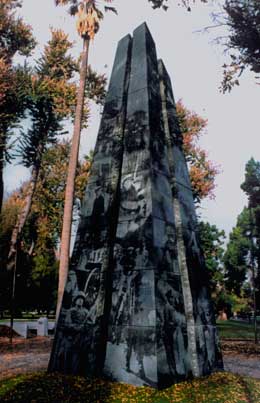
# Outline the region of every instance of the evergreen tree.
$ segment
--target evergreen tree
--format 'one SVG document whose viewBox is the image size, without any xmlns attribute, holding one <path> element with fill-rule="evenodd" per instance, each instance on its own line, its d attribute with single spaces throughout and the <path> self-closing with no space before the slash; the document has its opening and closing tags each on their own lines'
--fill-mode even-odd
<svg viewBox="0 0 260 403">
<path fill-rule="evenodd" d="M 3 176 L 3 170 L 6 159 L 10 158 L 10 153 L 8 153 L 8 140 L 14 129 L 24 114 L 26 107 L 26 90 L 28 82 L 28 73 L 26 68 L 15 68 L 13 64 L 13 59 L 16 54 L 24 56 L 28 56 L 31 52 L 35 45 L 35 41 L 32 35 L 30 26 L 25 23 L 22 19 L 16 16 L 16 10 L 21 6 L 21 2 L 17 0 L 6 0 L 0 2 L 0 213 L 1 213 L 4 189 Z"/>
<path fill-rule="evenodd" d="M 256 161 L 252 158 L 247 162 L 245 170 L 245 181 L 242 183 L 241 188 L 247 195 L 249 200 L 249 207 L 252 208 L 258 208 L 260 205 L 260 162 Z"/>
<path fill-rule="evenodd" d="M 240 188 L 245 192 L 248 197 L 249 223 L 248 235 L 250 239 L 250 253 L 251 257 L 250 262 L 251 268 L 254 272 L 255 281 L 256 303 L 257 309 L 260 309 L 260 161 L 255 161 L 252 157 L 247 163 L 245 169 L 245 179 Z"/>
<path fill-rule="evenodd" d="M 68 40 L 66 35 L 61 30 L 53 31 L 51 39 L 46 47 L 43 55 L 39 61 L 36 68 L 36 73 L 32 74 L 30 92 L 28 95 L 28 108 L 31 121 L 31 128 L 26 132 L 22 132 L 17 154 L 21 159 L 24 166 L 31 169 L 31 178 L 27 190 L 27 194 L 25 204 L 18 217 L 17 222 L 12 234 L 9 256 L 9 269 L 14 267 L 18 243 L 24 226 L 30 211 L 41 165 L 43 155 L 49 145 L 55 143 L 59 134 L 62 134 L 62 120 L 71 114 L 71 110 L 75 97 L 75 86 L 69 82 L 72 77 L 77 65 L 73 60 L 70 55 L 67 54 L 72 45 Z"/>
<path fill-rule="evenodd" d="M 249 218 L 249 212 L 247 208 L 244 208 L 243 212 L 238 216 L 236 228 L 235 226 L 232 231 L 229 237 L 229 241 L 227 247 L 224 257 L 225 272 L 226 282 L 226 287 L 229 291 L 234 293 L 238 296 L 242 295 L 244 285 L 247 278 L 249 261 L 250 242 L 248 236 L 248 231 L 250 227 Z"/>
<path fill-rule="evenodd" d="M 210 223 L 200 221 L 198 227 L 200 239 L 200 244 L 204 254 L 206 266 L 209 275 L 210 285 L 212 296 L 216 296 L 218 290 L 222 289 L 224 284 L 224 280 L 223 261 L 224 250 L 223 246 L 225 237 L 225 233 L 223 230 L 219 230 L 215 225 L 211 225 Z"/>
</svg>

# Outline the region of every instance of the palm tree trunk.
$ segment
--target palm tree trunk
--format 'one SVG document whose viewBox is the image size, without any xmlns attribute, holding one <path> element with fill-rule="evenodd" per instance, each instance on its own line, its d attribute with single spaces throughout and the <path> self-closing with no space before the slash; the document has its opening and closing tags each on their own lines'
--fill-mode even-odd
<svg viewBox="0 0 260 403">
<path fill-rule="evenodd" d="M 10 249 L 8 257 L 8 270 L 13 269 L 15 262 L 16 255 L 17 251 L 17 245 L 23 229 L 31 209 L 32 201 L 36 186 L 40 167 L 39 163 L 33 167 L 29 187 L 26 198 L 24 207 L 23 208 L 18 216 L 16 224 L 13 230 L 10 245 Z"/>
<path fill-rule="evenodd" d="M 82 59 L 80 71 L 80 80 L 77 97 L 76 111 L 75 115 L 74 128 L 68 171 L 65 195 L 65 202 L 63 220 L 62 234 L 61 238 L 60 257 L 59 276 L 58 295 L 56 313 L 56 320 L 58 319 L 68 272 L 70 247 L 72 216 L 73 212 L 74 194 L 75 180 L 79 149 L 82 118 L 83 114 L 85 89 L 88 62 L 89 44 L 89 40 L 84 39 L 83 46 Z"/>
</svg>

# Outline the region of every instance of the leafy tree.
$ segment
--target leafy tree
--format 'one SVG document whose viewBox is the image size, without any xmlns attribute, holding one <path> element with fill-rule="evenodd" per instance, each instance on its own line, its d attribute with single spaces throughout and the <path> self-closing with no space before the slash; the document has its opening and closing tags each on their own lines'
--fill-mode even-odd
<svg viewBox="0 0 260 403">
<path fill-rule="evenodd" d="M 260 62 L 260 5 L 259 0 L 225 0 L 221 12 L 212 14 L 214 25 L 213 27 L 225 26 L 228 28 L 228 35 L 223 37 L 217 38 L 218 42 L 224 42 L 226 49 L 230 56 L 231 62 L 223 64 L 223 80 L 221 84 L 221 89 L 224 93 L 231 90 L 235 85 L 239 85 L 239 79 L 244 70 L 248 68 L 256 74 L 257 83 L 259 84 Z M 168 0 L 148 0 L 154 9 L 161 8 L 167 10 L 170 3 Z M 191 7 L 197 0 L 181 0 L 176 3 L 182 5 L 189 11 L 191 11 Z M 199 0 L 203 3 L 209 3 L 209 0 Z M 212 27 L 207 27 L 207 29 Z"/>
<path fill-rule="evenodd" d="M 22 18 L 16 16 L 16 12 L 17 8 L 21 7 L 22 2 L 18 0 L 5 0 L 1 1 L 0 8 L 0 19 L 1 23 L 0 28 L 0 58 L 6 59 L 7 62 L 11 62 L 15 54 L 18 53 L 25 56 L 28 56 L 36 44 L 34 39 L 33 39 L 30 26 L 24 22 Z"/>
<path fill-rule="evenodd" d="M 10 274 L 6 270 L 6 265 L 9 247 L 11 235 L 18 215 L 23 205 L 23 201 L 20 197 L 21 193 L 16 190 L 3 204 L 2 213 L 0 216 L 0 316 L 2 316 L 2 312 L 7 308 L 7 303 L 10 299 Z"/>
<path fill-rule="evenodd" d="M 22 189 L 14 191 L 7 199 L 3 204 L 2 213 L 0 217 L 0 269 L 3 270 L 6 268 L 6 262 L 9 250 L 10 241 L 13 229 L 17 220 L 19 214 L 24 205 L 24 197 L 25 199 L 24 191 L 23 187 Z"/>
<path fill-rule="evenodd" d="M 69 164 L 70 146 L 71 145 L 69 141 L 64 141 L 58 143 L 47 150 L 44 155 L 34 198 L 34 204 L 32 208 L 33 212 L 41 219 L 48 219 L 48 228 L 53 240 L 53 244 L 55 249 L 60 240 L 59 236 L 60 236 L 62 224 L 66 183 L 68 164 Z M 91 162 L 91 157 L 86 156 L 83 160 L 78 163 L 75 184 L 75 195 L 76 199 L 82 200 L 90 172 Z"/>
<path fill-rule="evenodd" d="M 55 144 L 47 149 L 43 156 L 38 179 L 30 212 L 22 232 L 17 267 L 18 275 L 16 281 L 16 307 L 19 306 L 23 309 L 51 310 L 55 308 L 57 289 L 57 274 L 59 254 L 57 250 L 59 243 L 59 236 L 62 224 L 62 218 L 67 171 L 70 151 L 70 144 L 67 140 Z M 25 182 L 19 190 L 12 193 L 4 203 L 0 224 L 0 300 L 2 304 L 2 309 L 9 309 L 10 291 L 10 274 L 5 270 L 9 246 L 12 233 L 16 220 L 26 201 L 27 190 L 30 182 Z M 75 192 L 76 199 L 82 200 L 91 165 L 91 157 L 85 157 L 78 163 Z"/>
<path fill-rule="evenodd" d="M 25 23 L 22 19 L 16 16 L 16 10 L 21 6 L 21 2 L 17 0 L 6 0 L 0 2 L 0 213 L 1 213 L 4 189 L 3 176 L 3 172 L 5 160 L 10 156 L 7 149 L 8 139 L 19 121 L 23 116 L 26 106 L 26 87 L 25 83 L 28 79 L 26 69 L 13 67 L 13 57 L 17 54 L 28 56 L 36 44 L 31 32 L 31 27 Z"/>
<path fill-rule="evenodd" d="M 256 309 L 260 309 L 260 161 L 255 161 L 252 157 L 246 164 L 245 175 L 245 179 L 240 188 L 247 194 L 248 198 L 249 224 L 249 229 L 247 233 L 250 241 L 250 267 L 252 271 L 252 285 L 254 297 L 255 323 L 255 338 L 257 341 L 256 316 Z"/>
<path fill-rule="evenodd" d="M 260 275 L 259 271 L 260 251 L 260 222 L 259 218 L 260 184 L 260 163 L 251 158 L 246 165 L 245 176 L 245 181 L 240 185 L 247 195 L 249 200 L 248 207 L 245 207 L 242 212 L 238 217 L 236 226 L 230 235 L 230 238 L 224 258 L 226 281 L 226 287 L 228 291 L 233 293 L 240 299 L 247 298 L 249 302 L 248 309 L 252 311 L 253 308 L 255 312 L 255 338 L 257 341 L 256 314 L 257 309 L 260 309 Z"/>
<path fill-rule="evenodd" d="M 198 227 L 200 238 L 202 250 L 203 250 L 207 269 L 209 274 L 210 284 L 211 291 L 213 296 L 216 296 L 218 290 L 223 287 L 224 279 L 223 264 L 222 264 L 224 252 L 223 246 L 225 237 L 225 233 L 223 230 L 219 230 L 215 225 L 211 225 L 210 223 L 200 221 Z"/>
<path fill-rule="evenodd" d="M 229 32 L 228 38 L 226 45 L 231 57 L 231 61 L 230 65 L 224 64 L 224 76 L 222 84 L 222 88 L 223 92 L 230 91 L 234 85 L 238 85 L 240 76 L 247 67 L 256 74 L 260 74 L 260 5 L 259 0 L 252 0 L 248 1 L 244 0 L 226 0 L 223 7 L 225 14 L 219 17 L 222 23 L 227 25 Z"/>
<path fill-rule="evenodd" d="M 252 158 L 247 162 L 245 170 L 245 181 L 242 183 L 241 188 L 247 195 L 249 200 L 249 207 L 252 208 L 258 208 L 260 205 L 260 162 L 256 161 Z"/>
<path fill-rule="evenodd" d="M 247 234 L 249 227 L 250 229 L 249 213 L 248 209 L 244 208 L 242 212 L 238 217 L 236 227 L 232 231 L 229 237 L 229 241 L 226 252 L 224 256 L 224 260 L 226 280 L 226 289 L 233 292 L 240 297 L 243 290 L 244 284 L 246 280 L 248 271 L 248 260 L 250 248 L 250 241 Z"/>
<path fill-rule="evenodd" d="M 204 134 L 207 123 L 207 121 L 194 112 L 189 111 L 183 104 L 182 101 L 178 101 L 176 105 L 178 118 L 183 136 L 183 146 L 186 157 L 189 164 L 189 168 L 192 186 L 193 186 L 194 197 L 195 201 L 199 203 L 202 199 L 207 197 L 214 198 L 215 180 L 216 175 L 219 173 L 219 167 L 208 159 L 206 151 L 201 148 L 198 144 L 200 137 Z"/>
<path fill-rule="evenodd" d="M 90 40 L 93 40 L 99 29 L 100 22 L 103 17 L 103 14 L 98 7 L 96 0 L 55 0 L 56 5 L 69 5 L 70 13 L 77 16 L 77 29 L 78 33 L 83 40 L 83 51 L 81 56 L 80 79 L 78 88 L 76 108 L 70 158 L 69 164 L 65 198 L 64 214 L 61 241 L 61 250 L 59 276 L 58 296 L 57 307 L 57 317 L 59 313 L 63 294 L 67 277 L 69 262 L 70 241 L 71 237 L 71 227 L 73 211 L 75 178 L 77 165 L 80 140 L 80 135 L 82 124 L 82 112 L 84 104 L 87 71 Z M 105 6 L 105 11 L 109 10 L 116 12 L 114 8 L 109 6 Z M 103 0 L 104 3 L 111 3 L 113 0 Z"/>
</svg>

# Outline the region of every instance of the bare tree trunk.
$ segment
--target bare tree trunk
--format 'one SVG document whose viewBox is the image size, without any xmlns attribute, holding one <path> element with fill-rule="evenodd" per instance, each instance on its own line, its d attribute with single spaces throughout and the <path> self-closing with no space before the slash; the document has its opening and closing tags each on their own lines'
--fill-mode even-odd
<svg viewBox="0 0 260 403">
<path fill-rule="evenodd" d="M 89 40 L 85 39 L 83 45 L 82 59 L 80 71 L 80 80 L 77 97 L 77 101 L 74 125 L 74 129 L 69 163 L 68 172 L 65 195 L 65 201 L 62 232 L 61 240 L 60 257 L 59 276 L 58 295 L 56 313 L 56 320 L 57 320 L 60 312 L 63 295 L 68 273 L 70 246 L 72 217 L 73 213 L 74 193 L 76 171 L 78 160 L 81 128 L 84 104 L 85 86 L 87 73 L 89 46 Z"/>
<path fill-rule="evenodd" d="M 32 173 L 28 190 L 27 195 L 25 200 L 25 204 L 22 210 L 18 216 L 16 224 L 13 230 L 11 239 L 10 244 L 10 249 L 8 257 L 8 264 L 7 268 L 10 270 L 14 268 L 17 250 L 17 244 L 31 209 L 32 201 L 33 197 L 36 187 L 39 171 L 39 165 L 33 167 Z"/>
</svg>

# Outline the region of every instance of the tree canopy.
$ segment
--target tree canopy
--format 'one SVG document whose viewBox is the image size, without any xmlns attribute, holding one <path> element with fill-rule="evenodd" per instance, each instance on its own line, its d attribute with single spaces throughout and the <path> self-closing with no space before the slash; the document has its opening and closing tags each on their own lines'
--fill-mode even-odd
<svg viewBox="0 0 260 403">
<path fill-rule="evenodd" d="M 61 230 L 65 188 L 70 149 L 70 141 L 62 141 L 48 148 L 44 154 L 36 187 L 32 206 L 23 230 L 18 260 L 18 271 L 19 275 L 17 279 L 16 306 L 19 305 L 21 309 L 39 309 L 46 310 L 55 309 L 57 289 L 57 280 L 60 232 Z M 0 298 L 2 302 L 0 309 L 8 309 L 10 294 L 10 273 L 5 270 L 10 241 L 15 223 L 25 204 L 28 191 L 29 182 L 25 182 L 19 190 L 13 192 L 3 204 L 3 209 L 0 219 Z M 91 164 L 91 158 L 85 157 L 78 165 L 76 184 L 76 198 L 82 199 L 88 177 Z"/>
<path fill-rule="evenodd" d="M 247 232 L 249 229 L 249 213 L 246 207 L 238 217 L 237 224 L 230 234 L 229 239 L 224 257 L 225 273 L 226 281 L 225 283 L 228 290 L 233 292 L 240 297 L 243 290 L 244 284 L 247 278 L 249 262 L 250 241 L 248 237 Z"/>
<path fill-rule="evenodd" d="M 27 56 L 30 54 L 36 43 L 33 37 L 31 27 L 25 23 L 23 19 L 17 16 L 16 11 L 21 5 L 21 1 L 15 0 L 5 0 L 0 3 L 0 214 L 1 212 L 4 189 L 3 176 L 4 162 L 10 155 L 8 148 L 8 140 L 13 132 L 13 130 L 24 115 L 26 107 L 26 91 L 28 79 L 28 73 L 26 68 L 13 66 L 13 59 L 16 54 Z"/>
<path fill-rule="evenodd" d="M 223 92 L 230 91 L 234 85 L 238 85 L 240 76 L 247 67 L 256 74 L 260 74 L 260 4 L 258 0 L 252 0 L 248 1 L 242 0 L 225 0 L 223 8 L 224 12 L 219 18 L 220 22 L 227 25 L 229 32 L 225 45 L 231 57 L 231 62 L 224 65 L 224 76 L 222 84 Z M 255 78 L 259 81 L 259 76 Z"/>
<path fill-rule="evenodd" d="M 208 271 L 209 275 L 211 292 L 216 294 L 218 287 L 222 287 L 224 282 L 223 259 L 224 251 L 223 244 L 224 246 L 225 233 L 223 230 L 219 230 L 216 225 L 212 225 L 207 222 L 200 221 L 198 227 L 200 238 L 201 246 L 204 253 L 206 267 Z"/>
</svg>

